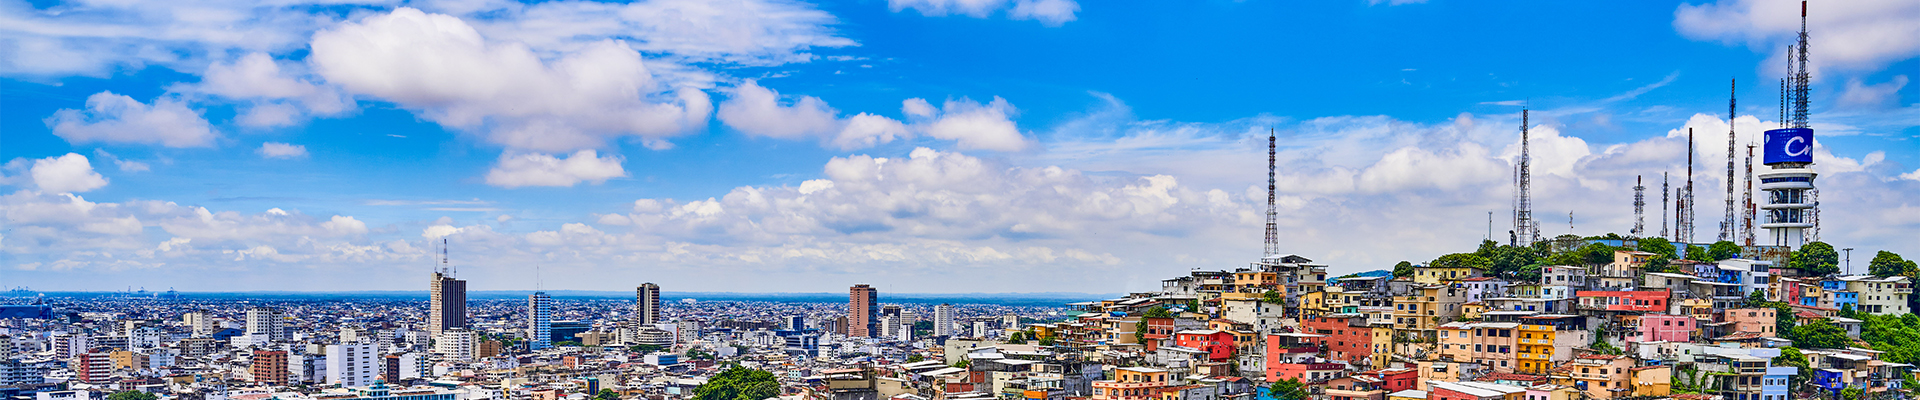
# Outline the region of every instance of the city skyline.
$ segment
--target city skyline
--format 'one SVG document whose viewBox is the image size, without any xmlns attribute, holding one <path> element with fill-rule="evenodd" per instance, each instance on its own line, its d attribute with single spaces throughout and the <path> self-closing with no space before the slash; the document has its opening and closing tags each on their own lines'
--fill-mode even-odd
<svg viewBox="0 0 1920 400">
<path fill-rule="evenodd" d="M 1472 250 L 1489 231 L 1502 240 L 1512 208 L 1521 108 L 1531 108 L 1532 208 L 1543 235 L 1622 233 L 1633 227 L 1634 178 L 1684 173 L 1688 130 L 1695 130 L 1696 239 L 1711 242 L 1722 214 L 1729 78 L 1734 80 L 1736 141 L 1746 145 L 1778 125 L 1785 49 L 1799 28 L 1795 1 L 1503 5 L 1361 1 L 1308 4 L 1123 4 L 1054 2 L 1072 7 L 971 9 L 939 2 L 766 2 L 514 3 L 481 10 L 440 4 L 238 7 L 222 29 L 242 29 L 252 40 L 193 35 L 147 39 L 0 27 L 7 63 L 0 66 L 0 223 L 0 285 L 49 291 L 178 290 L 189 292 L 411 290 L 440 263 L 439 244 L 472 290 L 625 290 L 645 281 L 686 292 L 836 293 L 857 282 L 900 293 L 1124 292 L 1156 289 L 1160 278 L 1191 270 L 1241 268 L 1261 257 L 1265 133 L 1278 132 L 1278 251 L 1310 258 L 1338 276 Z M 1812 2 L 1812 114 L 1824 240 L 1840 248 L 1920 254 L 1920 122 L 1920 89 L 1907 83 L 1920 68 L 1920 6 Z M 208 22 L 169 19 L 166 4 L 21 6 L 0 13 L 46 27 L 113 26 L 133 32 L 189 31 Z M 702 11 L 721 32 L 671 24 L 645 10 Z M 364 41 L 430 25 L 446 29 L 413 41 Z M 617 14 L 615 25 L 542 29 Z M 461 60 L 443 71 L 418 66 L 429 60 Z M 1650 210 L 1645 227 L 1671 223 Z"/>
</svg>

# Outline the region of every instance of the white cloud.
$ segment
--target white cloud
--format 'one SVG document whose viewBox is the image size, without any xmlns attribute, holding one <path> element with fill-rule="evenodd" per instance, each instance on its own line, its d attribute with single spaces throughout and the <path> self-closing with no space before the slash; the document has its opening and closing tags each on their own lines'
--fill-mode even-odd
<svg viewBox="0 0 1920 400">
<path fill-rule="evenodd" d="M 832 15 L 803 2 L 784 0 L 651 0 L 626 3 L 582 1 L 559 1 L 528 4 L 502 2 L 476 7 L 445 7 L 429 4 L 428 9 L 460 15 L 478 15 L 475 24 L 490 37 L 521 42 L 544 51 L 567 51 L 606 38 L 627 40 L 634 49 L 650 53 L 664 53 L 679 60 L 699 62 L 722 62 L 764 66 L 812 60 L 809 49 L 854 46 L 854 41 L 839 37 L 829 27 L 838 22 Z"/>
<path fill-rule="evenodd" d="M 1817 77 L 1830 70 L 1853 72 L 1871 72 L 1881 70 L 1893 63 L 1920 55 L 1920 3 L 1897 0 L 1862 0 L 1841 2 L 1812 2 L 1808 11 L 1807 22 L 1813 53 L 1809 68 Z M 1797 41 L 1797 33 L 1801 27 L 1801 2 L 1790 0 L 1723 0 L 1716 3 L 1696 5 L 1683 3 L 1675 11 L 1674 27 L 1683 35 L 1693 39 L 1738 43 L 1774 55 L 1758 66 L 1763 75 L 1778 77 L 1784 69 L 1786 47 Z"/>
<path fill-rule="evenodd" d="M 1908 84 L 1909 78 L 1905 75 L 1896 75 L 1888 81 L 1883 83 L 1868 85 L 1857 79 L 1849 80 L 1839 99 L 1839 105 L 1854 108 L 1881 108 L 1898 104 L 1898 92 Z"/>
<path fill-rule="evenodd" d="M 909 115 L 920 117 L 915 120 L 915 126 L 934 138 L 956 141 L 960 149 L 979 149 L 1001 151 L 1017 151 L 1025 149 L 1031 144 L 1010 119 L 1017 112 L 1012 105 L 1004 99 L 997 96 L 988 104 L 981 104 L 966 98 L 951 99 L 946 102 L 937 116 L 933 116 L 927 101 L 920 99 L 908 99 L 903 106 Z"/>
<path fill-rule="evenodd" d="M 26 159 L 17 159 L 9 163 L 9 170 L 25 170 L 25 176 L 17 176 L 5 180 L 21 183 L 31 182 L 33 186 L 46 193 L 74 193 L 90 191 L 107 185 L 109 181 L 94 170 L 87 157 L 76 153 L 70 153 L 60 156 L 32 160 L 30 167 L 26 165 Z"/>
<path fill-rule="evenodd" d="M 732 97 L 719 105 L 716 117 L 726 125 L 747 134 L 786 139 L 827 135 L 838 129 L 842 123 L 835 118 L 838 112 L 816 97 L 803 96 L 793 101 L 791 105 L 780 105 L 779 93 L 758 85 L 754 80 L 747 80 L 732 90 Z"/>
<path fill-rule="evenodd" d="M 113 1 L 72 2 L 38 7 L 22 1 L 0 4 L 0 18 L 8 22 L 0 25 L 0 75 L 40 78 L 79 75 L 103 77 L 122 71 L 136 71 L 151 64 L 183 71 L 198 71 L 213 57 L 250 52 L 282 53 L 298 49 L 314 29 L 334 22 L 333 13 L 314 12 L 315 6 L 340 7 L 389 1 L 258 2 L 219 0 L 195 0 L 162 2 Z"/>
<path fill-rule="evenodd" d="M 306 158 L 309 154 L 304 145 L 295 145 L 286 143 L 270 142 L 266 142 L 257 151 L 262 157 L 269 158 L 285 159 Z"/>
<path fill-rule="evenodd" d="M 209 147 L 214 145 L 215 136 L 207 120 L 180 100 L 163 97 L 156 99 L 152 105 L 142 103 L 130 97 L 104 91 L 88 97 L 86 110 L 60 109 L 44 121 L 57 135 L 72 143 L 119 143 L 152 144 L 168 147 Z"/>
<path fill-rule="evenodd" d="M 950 13 L 964 15 L 976 18 L 987 18 L 997 11 L 1011 7 L 1007 12 L 1009 18 L 1019 20 L 1036 20 L 1047 26 L 1055 27 L 1076 19 L 1075 13 L 1080 9 L 1078 3 L 1072 0 L 888 0 L 890 10 L 897 12 L 909 9 L 915 10 L 926 16 L 944 16 Z"/>
<path fill-rule="evenodd" d="M 113 162 L 122 172 L 145 172 L 150 170 L 150 166 L 147 163 L 119 158 L 103 149 L 95 149 L 94 153 L 96 157 Z"/>
<path fill-rule="evenodd" d="M 338 115 L 353 108 L 353 101 L 334 88 L 318 85 L 292 77 L 267 53 L 249 53 L 230 64 L 217 62 L 209 66 L 199 84 L 180 87 L 174 90 L 208 94 L 236 100 L 250 101 L 250 105 L 235 119 L 243 125 L 257 127 L 275 127 L 292 125 L 309 114 L 323 116 Z"/>
<path fill-rule="evenodd" d="M 392 12 L 342 24 L 314 35 L 310 60 L 319 75 L 350 92 L 394 102 L 447 127 L 483 132 L 487 140 L 510 148 L 540 151 L 566 151 L 603 146 L 607 139 L 629 136 L 662 143 L 667 138 L 696 130 L 705 124 L 712 108 L 707 94 L 693 87 L 662 87 L 634 49 L 622 41 L 598 40 L 547 61 L 522 43 L 490 42 L 472 27 L 454 16 L 427 13 L 404 7 Z"/>
<path fill-rule="evenodd" d="M 409 246 L 380 245 L 363 237 L 369 231 L 363 222 L 349 216 L 334 216 L 323 220 L 293 211 L 276 209 L 256 214 L 212 210 L 157 201 L 131 201 L 120 203 L 95 203 L 70 193 L 24 190 L 0 197 L 0 221 L 10 229 L 0 248 L 21 265 L 57 269 L 146 269 L 170 266 L 225 269 L 260 259 L 284 262 L 307 262 L 340 265 L 413 259 L 423 255 Z"/>
<path fill-rule="evenodd" d="M 598 184 L 608 179 L 628 176 L 622 166 L 623 159 L 615 154 L 600 158 L 595 150 L 582 150 L 564 158 L 541 154 L 503 154 L 496 165 L 486 176 L 486 182 L 490 185 L 508 188 L 531 186 L 573 186 L 582 182 Z"/>
</svg>

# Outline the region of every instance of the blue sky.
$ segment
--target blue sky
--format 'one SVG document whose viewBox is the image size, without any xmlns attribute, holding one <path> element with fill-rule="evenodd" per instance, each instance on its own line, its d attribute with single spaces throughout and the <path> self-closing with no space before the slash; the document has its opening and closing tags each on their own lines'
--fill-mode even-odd
<svg viewBox="0 0 1920 400">
<path fill-rule="evenodd" d="M 450 1 L 268 6 L 226 1 L 113 4 L 5 1 L 1 6 L 0 116 L 3 285 L 42 289 L 381 290 L 418 288 L 443 237 L 475 289 L 526 289 L 537 265 L 549 288 L 612 290 L 648 281 L 687 291 L 837 291 L 854 282 L 907 292 L 1106 292 L 1147 289 L 1190 268 L 1231 269 L 1260 256 L 1264 133 L 1279 132 L 1283 248 L 1352 273 L 1467 249 L 1487 234 L 1487 211 L 1507 230 L 1521 104 L 1532 108 L 1537 207 L 1547 234 L 1565 233 L 1567 211 L 1578 233 L 1624 232 L 1632 227 L 1632 180 L 1685 172 L 1686 129 L 1696 129 L 1700 220 L 1718 223 L 1724 188 L 1728 79 L 1737 79 L 1740 143 L 1777 124 L 1781 54 L 1799 25 L 1795 1 L 1736 0 L 1715 3 L 1261 2 L 1133 2 L 900 0 L 839 2 L 653 0 L 633 3 Z M 1905 2 L 1812 3 L 1814 125 L 1819 133 L 1824 240 L 1867 253 L 1882 249 L 1920 256 L 1912 237 L 1920 233 L 1920 95 L 1907 84 L 1920 67 L 1920 7 Z M 1661 225 L 1650 201 L 1649 235 Z"/>
</svg>

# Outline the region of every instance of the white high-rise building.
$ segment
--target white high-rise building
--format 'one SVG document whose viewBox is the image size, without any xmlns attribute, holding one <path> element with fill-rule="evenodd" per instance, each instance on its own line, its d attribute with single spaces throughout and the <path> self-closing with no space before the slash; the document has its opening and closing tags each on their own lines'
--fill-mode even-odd
<svg viewBox="0 0 1920 400">
<path fill-rule="evenodd" d="M 447 330 L 434 338 L 434 352 L 440 355 L 442 360 L 469 361 L 474 359 L 475 344 L 477 340 L 475 332 L 462 328 Z"/>
<path fill-rule="evenodd" d="M 350 387 L 371 386 L 384 369 L 375 345 L 367 342 L 327 345 L 325 367 L 328 383 Z"/>
<path fill-rule="evenodd" d="M 987 321 L 981 320 L 977 320 L 973 322 L 973 337 L 980 338 L 989 338 L 989 333 Z"/>
<path fill-rule="evenodd" d="M 955 336 L 954 307 L 950 304 L 940 304 L 934 308 L 933 329 L 935 336 Z"/>
<path fill-rule="evenodd" d="M 287 333 L 284 325 L 285 313 L 280 309 L 268 307 L 253 307 L 246 312 L 247 317 L 246 334 L 251 335 L 264 335 L 268 341 L 277 342 L 287 341 Z"/>
<path fill-rule="evenodd" d="M 529 349 L 534 350 L 546 349 L 552 346 L 551 342 L 552 302 L 551 298 L 544 292 L 536 292 L 529 297 L 528 326 L 527 330 Z"/>
<path fill-rule="evenodd" d="M 202 337 L 210 335 L 216 331 L 214 321 L 210 314 L 203 310 L 197 310 L 183 314 L 182 318 L 185 325 L 190 328 L 192 337 Z"/>
<path fill-rule="evenodd" d="M 899 317 L 888 315 L 884 315 L 879 318 L 879 327 L 880 333 L 879 337 L 886 338 L 896 337 L 898 335 Z"/>
</svg>

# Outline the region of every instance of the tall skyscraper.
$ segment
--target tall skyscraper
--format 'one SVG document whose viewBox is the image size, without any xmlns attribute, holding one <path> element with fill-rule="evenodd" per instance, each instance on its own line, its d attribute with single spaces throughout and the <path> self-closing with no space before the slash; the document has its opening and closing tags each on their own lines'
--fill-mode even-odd
<svg viewBox="0 0 1920 400">
<path fill-rule="evenodd" d="M 537 292 L 529 297 L 529 324 L 527 333 L 529 340 L 529 349 L 538 350 L 551 347 L 550 337 L 551 333 L 552 302 L 550 297 L 545 292 Z"/>
<path fill-rule="evenodd" d="M 214 322 L 210 314 L 204 310 L 196 310 L 182 314 L 183 321 L 191 330 L 191 335 L 195 337 L 202 337 L 210 335 L 214 332 Z"/>
<path fill-rule="evenodd" d="M 636 288 L 636 297 L 635 314 L 632 320 L 637 326 L 643 326 L 657 324 L 664 322 L 661 318 L 660 287 L 653 283 L 644 283 Z"/>
<path fill-rule="evenodd" d="M 876 323 L 878 322 L 877 290 L 867 284 L 857 284 L 850 288 L 849 306 L 846 330 L 848 336 L 857 337 L 877 337 L 880 332 Z"/>
<path fill-rule="evenodd" d="M 955 332 L 954 319 L 954 307 L 950 304 L 941 304 L 935 307 L 933 321 L 934 325 L 933 330 L 935 336 L 954 336 Z"/>
<path fill-rule="evenodd" d="M 247 312 L 246 335 L 266 335 L 269 341 L 282 342 L 288 340 L 284 326 L 285 313 L 280 309 L 268 307 L 252 307 Z"/>
<path fill-rule="evenodd" d="M 428 334 L 436 336 L 450 329 L 467 327 L 467 310 L 466 281 L 456 279 L 447 271 L 437 271 L 432 275 L 430 283 L 430 312 L 428 324 Z"/>
</svg>

